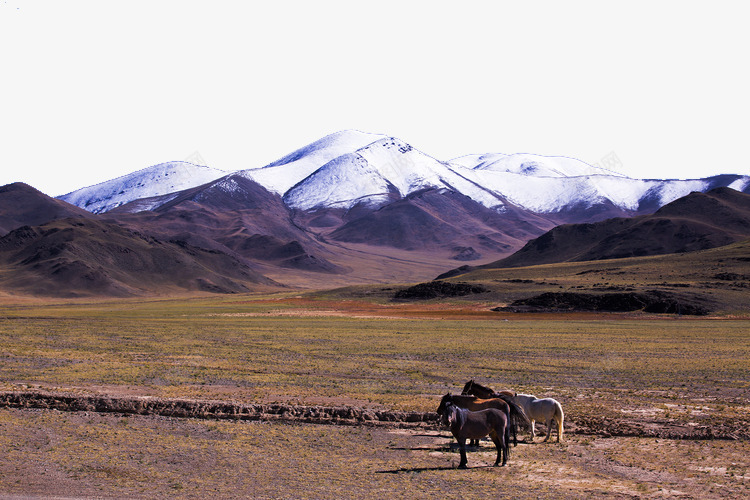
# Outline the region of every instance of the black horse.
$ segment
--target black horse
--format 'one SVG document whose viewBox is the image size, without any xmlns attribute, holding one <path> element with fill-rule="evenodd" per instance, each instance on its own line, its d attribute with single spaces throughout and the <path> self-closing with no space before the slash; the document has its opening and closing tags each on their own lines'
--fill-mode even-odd
<svg viewBox="0 0 750 500">
<path fill-rule="evenodd" d="M 495 444 L 497 451 L 497 456 L 494 466 L 499 466 L 502 458 L 502 466 L 506 465 L 509 451 L 508 443 L 506 438 L 507 432 L 507 417 L 502 411 L 495 408 L 491 408 L 477 411 L 471 411 L 461 408 L 450 402 L 441 403 L 437 413 L 442 417 L 443 423 L 449 427 L 451 432 L 458 442 L 460 453 L 460 462 L 458 468 L 467 469 L 466 444 L 466 439 L 479 439 L 489 435 Z"/>
</svg>

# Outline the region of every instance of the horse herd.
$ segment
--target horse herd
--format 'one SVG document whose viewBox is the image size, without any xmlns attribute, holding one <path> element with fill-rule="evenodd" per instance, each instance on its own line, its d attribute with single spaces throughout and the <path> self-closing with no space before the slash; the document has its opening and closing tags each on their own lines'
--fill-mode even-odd
<svg viewBox="0 0 750 500">
<path fill-rule="evenodd" d="M 489 435 L 497 449 L 497 458 L 494 466 L 505 465 L 508 459 L 511 435 L 513 439 L 513 444 L 517 446 L 517 429 L 521 424 L 530 426 L 532 443 L 535 436 L 535 421 L 543 422 L 547 428 L 547 434 L 544 441 L 548 441 L 551 434 L 553 420 L 557 426 L 557 442 L 562 440 L 564 414 L 560 403 L 550 398 L 539 399 L 531 395 L 521 394 L 508 390 L 495 391 L 471 380 L 465 384 L 461 395 L 453 395 L 449 393 L 442 397 L 437 413 L 459 443 L 460 457 L 459 468 L 467 468 L 466 441 L 468 438 L 474 444 L 478 444 L 479 439 Z"/>
</svg>

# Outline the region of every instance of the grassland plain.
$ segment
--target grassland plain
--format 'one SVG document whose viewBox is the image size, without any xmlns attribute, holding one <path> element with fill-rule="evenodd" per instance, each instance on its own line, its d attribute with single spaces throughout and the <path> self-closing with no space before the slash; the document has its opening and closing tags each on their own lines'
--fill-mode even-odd
<svg viewBox="0 0 750 500">
<path fill-rule="evenodd" d="M 327 405 L 433 411 L 442 393 L 458 390 L 469 377 L 496 387 L 554 397 L 563 403 L 573 432 L 577 420 L 604 418 L 747 429 L 750 385 L 750 320 L 660 317 L 644 315 L 592 314 L 518 315 L 488 312 L 489 304 L 462 302 L 416 305 L 284 295 L 50 303 L 8 303 L 0 308 L 0 390 L 53 390 L 71 393 Z M 514 451 L 509 469 L 499 471 L 482 467 L 468 473 L 450 469 L 456 460 L 445 433 L 308 425 L 215 422 L 32 410 L 0 409 L 2 447 L 11 451 L 0 461 L 0 494 L 58 494 L 59 484 L 69 496 L 200 496 L 212 491 L 221 496 L 334 498 L 339 496 L 478 497 L 486 493 L 519 494 L 533 482 L 531 496 L 634 496 L 645 495 L 732 496 L 750 493 L 747 440 L 691 441 L 575 435 L 562 445 L 523 445 Z M 470 454 L 470 466 L 491 463 L 492 450 Z"/>
</svg>

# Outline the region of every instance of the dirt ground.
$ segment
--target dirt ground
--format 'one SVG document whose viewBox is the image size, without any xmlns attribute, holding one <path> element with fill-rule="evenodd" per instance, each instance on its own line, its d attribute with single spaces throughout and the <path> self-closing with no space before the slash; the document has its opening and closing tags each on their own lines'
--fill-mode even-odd
<svg viewBox="0 0 750 500">
<path fill-rule="evenodd" d="M 567 313 L 542 315 L 495 313 L 474 304 L 387 304 L 284 296 L 61 304 L 23 304 L 0 307 L 0 472 L 0 498 L 487 498 L 741 498 L 750 496 L 750 427 L 748 399 L 748 320 L 655 318 L 636 315 Z M 479 382 L 559 399 L 566 411 L 566 440 L 560 443 L 518 444 L 505 468 L 493 468 L 495 451 L 489 440 L 468 454 L 469 470 L 457 470 L 459 455 L 449 435 L 428 418 L 443 393 L 459 391 L 465 381 L 476 376 Z M 33 402 L 37 393 L 72 395 L 52 398 L 49 403 Z"/>
<path fill-rule="evenodd" d="M 479 448 L 469 452 L 469 470 L 457 470 L 458 452 L 447 431 L 248 421 L 222 421 L 85 412 L 0 408 L 0 446 L 4 451 L 0 466 L 0 498 L 204 498 L 209 495 L 219 498 L 485 498 L 489 497 L 596 498 L 738 498 L 750 496 L 750 443 L 746 441 L 669 439 L 570 435 L 561 443 L 522 443 L 512 450 L 507 467 L 493 468 L 495 450 L 491 442 L 483 441 Z"/>
</svg>

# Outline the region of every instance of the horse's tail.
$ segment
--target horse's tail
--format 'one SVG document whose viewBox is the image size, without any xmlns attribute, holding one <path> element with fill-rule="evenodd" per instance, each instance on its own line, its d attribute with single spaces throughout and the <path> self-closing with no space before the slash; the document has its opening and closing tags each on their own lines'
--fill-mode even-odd
<svg viewBox="0 0 750 500">
<path fill-rule="evenodd" d="M 511 438 L 512 425 L 511 424 L 511 419 L 509 415 L 506 415 L 505 421 L 504 438 L 504 446 L 505 460 L 507 461 L 509 454 L 509 450 Z M 514 428 L 513 430 L 513 437 L 515 442 L 517 443 L 517 438 Z"/>
<path fill-rule="evenodd" d="M 555 400 L 556 405 L 555 412 L 553 417 L 557 424 L 558 428 L 558 440 L 561 441 L 563 440 L 563 435 L 564 413 L 561 404 Z"/>
<path fill-rule="evenodd" d="M 516 403 L 513 398 L 500 394 L 496 394 L 496 396 L 506 402 L 508 405 L 509 412 L 508 417 L 509 417 L 507 426 L 512 429 L 514 440 L 514 445 L 517 444 L 517 434 L 521 427 L 525 428 L 530 425 L 530 421 L 528 417 L 521 406 Z"/>
<path fill-rule="evenodd" d="M 530 425 L 530 421 L 528 417 L 522 407 L 515 402 L 512 398 L 505 395 L 498 395 L 497 397 L 501 399 L 507 403 L 509 408 L 510 417 L 512 418 L 514 425 L 522 424 L 526 426 Z"/>
</svg>

